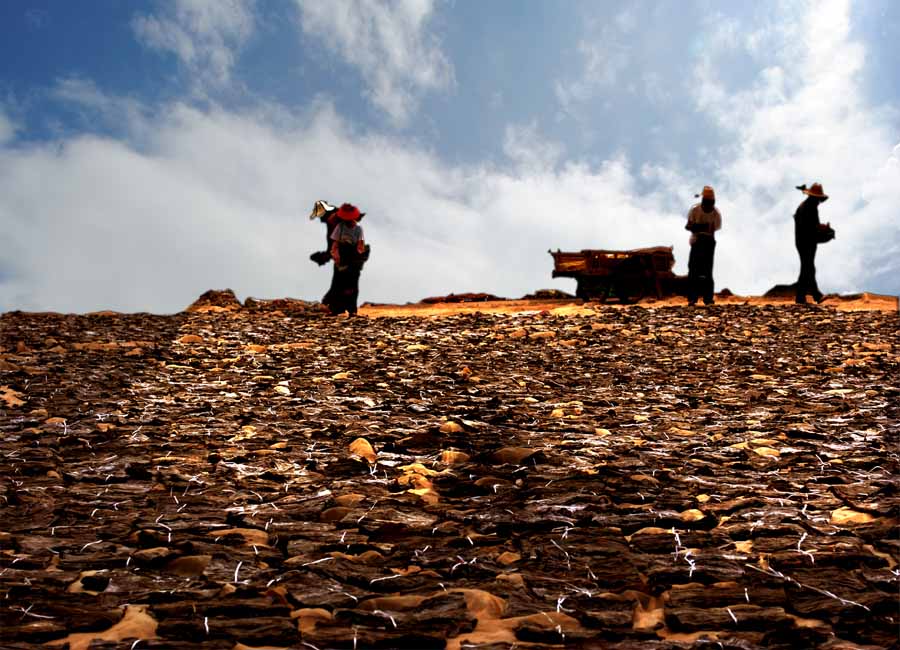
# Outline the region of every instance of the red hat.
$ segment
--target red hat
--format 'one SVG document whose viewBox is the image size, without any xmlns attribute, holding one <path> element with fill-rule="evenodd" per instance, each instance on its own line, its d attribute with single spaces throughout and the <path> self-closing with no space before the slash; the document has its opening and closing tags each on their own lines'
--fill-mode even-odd
<svg viewBox="0 0 900 650">
<path fill-rule="evenodd" d="M 824 201 L 828 199 L 828 195 L 824 193 L 822 185 L 819 183 L 813 183 L 811 187 L 807 190 L 804 185 L 802 190 L 804 194 L 820 199 Z"/>
<path fill-rule="evenodd" d="M 344 203 L 337 209 L 336 216 L 345 221 L 358 221 L 361 216 L 359 209 L 355 206 L 349 203 Z"/>
</svg>

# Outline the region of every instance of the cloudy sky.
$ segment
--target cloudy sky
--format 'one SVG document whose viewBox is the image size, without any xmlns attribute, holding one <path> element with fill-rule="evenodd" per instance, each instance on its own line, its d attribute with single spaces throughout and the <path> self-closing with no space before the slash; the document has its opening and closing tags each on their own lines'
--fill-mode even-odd
<svg viewBox="0 0 900 650">
<path fill-rule="evenodd" d="M 824 291 L 900 293 L 900 6 L 895 0 L 766 1 L 762 2 L 439 0 L 162 0 L 154 2 L 17 0 L 0 5 L 0 309 L 179 311 L 206 289 L 231 287 L 239 296 L 320 298 L 331 275 L 307 259 L 323 242 L 322 225 L 306 219 L 315 199 L 355 203 L 368 213 L 363 225 L 374 252 L 362 278 L 362 300 L 402 302 L 450 292 L 483 291 L 514 297 L 543 287 L 574 291 L 574 281 L 552 279 L 549 250 L 674 245 L 677 271 L 685 274 L 688 251 L 685 213 L 704 184 L 715 186 L 724 222 L 716 254 L 716 286 L 749 295 L 797 278 L 791 215 L 802 197 L 793 186 L 819 180 L 831 196 L 820 215 L 837 229 L 837 239 L 819 249 L 819 284 Z"/>
</svg>

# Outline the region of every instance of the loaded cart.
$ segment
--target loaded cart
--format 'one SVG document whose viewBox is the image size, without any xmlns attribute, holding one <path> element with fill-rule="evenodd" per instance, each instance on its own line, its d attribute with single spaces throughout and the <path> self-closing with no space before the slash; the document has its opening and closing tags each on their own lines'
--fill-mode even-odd
<svg viewBox="0 0 900 650">
<path fill-rule="evenodd" d="M 684 293 L 686 286 L 686 276 L 675 276 L 672 270 L 674 264 L 673 247 L 654 247 L 621 251 L 605 250 L 584 250 L 577 252 L 548 251 L 554 258 L 553 277 L 569 277 L 577 280 L 576 296 L 586 300 L 596 299 L 604 302 L 612 296 L 623 303 L 634 302 L 650 294 L 657 298 Z"/>
</svg>

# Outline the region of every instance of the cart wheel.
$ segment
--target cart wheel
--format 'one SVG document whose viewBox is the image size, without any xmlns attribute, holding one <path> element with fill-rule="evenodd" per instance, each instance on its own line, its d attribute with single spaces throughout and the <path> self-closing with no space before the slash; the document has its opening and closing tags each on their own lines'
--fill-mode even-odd
<svg viewBox="0 0 900 650">
<path fill-rule="evenodd" d="M 634 303 L 643 298 L 647 291 L 646 284 L 642 275 L 627 273 L 627 274 L 622 273 L 613 280 L 613 290 L 621 303 L 628 305 Z"/>
<path fill-rule="evenodd" d="M 613 291 L 622 304 L 630 304 L 638 301 L 643 298 L 647 290 L 645 274 L 639 261 L 635 260 L 628 260 L 620 266 L 613 280 Z"/>
<path fill-rule="evenodd" d="M 640 300 L 644 296 L 645 290 L 642 282 L 640 278 L 626 277 L 621 277 L 615 281 L 613 289 L 616 296 L 622 304 L 631 304 Z"/>
<path fill-rule="evenodd" d="M 590 301 L 595 300 L 604 303 L 607 299 L 610 292 L 610 282 L 593 278 L 589 280 L 578 280 L 576 291 L 576 297 L 586 301 Z"/>
<path fill-rule="evenodd" d="M 587 288 L 582 280 L 578 280 L 575 294 L 576 298 L 586 301 L 590 300 L 588 293 Z"/>
<path fill-rule="evenodd" d="M 603 280 L 598 282 L 597 289 L 595 294 L 598 301 L 602 304 L 606 303 L 612 289 L 611 283 L 607 280 Z"/>
</svg>

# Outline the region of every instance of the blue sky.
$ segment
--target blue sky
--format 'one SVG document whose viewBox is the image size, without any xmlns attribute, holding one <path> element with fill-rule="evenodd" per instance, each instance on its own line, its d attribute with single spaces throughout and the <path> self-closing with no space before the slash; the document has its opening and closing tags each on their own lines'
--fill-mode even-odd
<svg viewBox="0 0 900 650">
<path fill-rule="evenodd" d="M 572 291 L 571 281 L 553 280 L 547 248 L 674 246 L 678 272 L 685 272 L 688 249 L 683 217 L 702 185 L 715 185 L 723 217 L 716 262 L 717 286 L 748 295 L 796 278 L 798 264 L 792 244 L 791 215 L 801 197 L 792 186 L 820 180 L 833 198 L 821 209 L 839 235 L 818 254 L 819 280 L 824 291 L 900 293 L 900 117 L 900 6 L 890 0 L 744 3 L 697 2 L 315 1 L 173 0 L 142 3 L 95 0 L 87 3 L 9 2 L 0 4 L 0 156 L 0 309 L 177 311 L 207 288 L 233 287 L 239 295 L 320 297 L 330 274 L 307 260 L 323 234 L 305 218 L 315 199 L 357 202 L 369 215 L 364 225 L 374 251 L 362 282 L 363 299 L 400 302 L 453 291 L 484 291 L 513 296 L 549 286 Z"/>
</svg>

